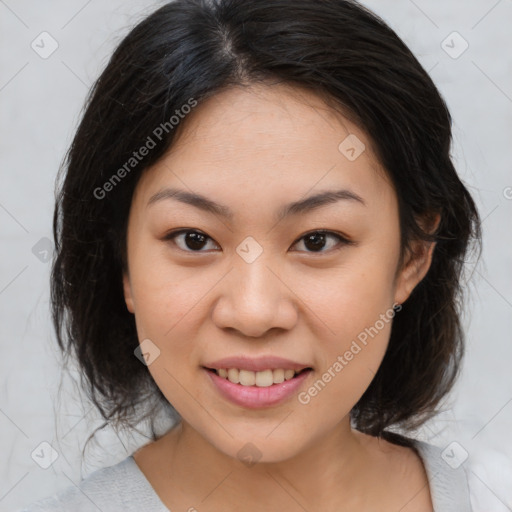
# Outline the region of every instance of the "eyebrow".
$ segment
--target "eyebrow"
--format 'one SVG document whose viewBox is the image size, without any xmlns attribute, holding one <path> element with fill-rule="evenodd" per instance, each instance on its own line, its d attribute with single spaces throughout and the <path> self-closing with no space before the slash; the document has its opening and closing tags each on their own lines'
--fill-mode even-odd
<svg viewBox="0 0 512 512">
<path fill-rule="evenodd" d="M 365 200 L 357 194 L 347 189 L 342 189 L 338 190 L 327 190 L 294 202 L 285 205 L 278 211 L 276 220 L 280 221 L 285 218 L 292 215 L 303 214 L 329 204 L 335 203 L 341 200 L 346 200 L 353 201 L 362 205 L 366 206 Z M 222 217 L 231 220 L 234 216 L 233 212 L 226 206 L 218 203 L 200 194 L 174 188 L 164 188 L 152 196 L 147 203 L 147 207 L 164 200 L 172 199 L 195 207 L 202 210 Z"/>
</svg>

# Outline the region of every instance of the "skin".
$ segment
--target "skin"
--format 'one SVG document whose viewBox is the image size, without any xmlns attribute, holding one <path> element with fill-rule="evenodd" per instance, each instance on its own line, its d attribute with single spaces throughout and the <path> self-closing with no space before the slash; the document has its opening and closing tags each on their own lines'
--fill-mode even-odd
<svg viewBox="0 0 512 512">
<path fill-rule="evenodd" d="M 137 450 L 134 459 L 165 505 L 172 510 L 225 511 L 230 510 L 263 511 L 294 510 L 423 512 L 433 510 L 423 464 L 414 451 L 357 432 L 350 427 L 349 413 L 370 383 L 384 356 L 392 327 L 389 321 L 307 405 L 299 402 L 296 395 L 279 405 L 253 411 L 230 403 L 219 395 L 201 366 L 221 357 L 236 355 L 275 355 L 306 363 L 314 369 L 299 391 L 307 390 L 350 347 L 353 340 L 397 303 L 402 304 L 429 269 L 434 244 L 418 243 L 399 265 L 400 238 L 397 197 L 384 171 L 373 154 L 368 136 L 311 92 L 282 85 L 259 85 L 227 89 L 196 107 L 186 119 L 170 152 L 140 178 L 132 201 L 127 234 L 128 271 L 123 278 L 126 306 L 135 316 L 140 341 L 149 338 L 161 353 L 148 367 L 156 383 L 181 416 L 181 422 L 160 439 Z M 275 216 L 282 206 L 318 192 L 345 188 L 359 195 L 366 204 L 344 199 L 276 222 Z M 201 194 L 233 210 L 230 220 L 170 198 L 147 204 L 152 196 L 167 186 Z M 355 134 L 367 148 L 352 162 L 337 148 L 348 134 Z M 235 250 L 250 235 L 264 249 L 259 258 L 248 264 Z M 355 243 L 347 246 L 330 234 L 318 251 L 303 236 L 319 229 L 341 234 Z M 201 249 L 188 246 L 184 235 L 166 239 L 166 234 L 179 228 L 199 231 L 207 236 Z M 257 447 L 261 457 L 257 464 L 246 466 L 236 454 L 248 442 Z"/>
</svg>

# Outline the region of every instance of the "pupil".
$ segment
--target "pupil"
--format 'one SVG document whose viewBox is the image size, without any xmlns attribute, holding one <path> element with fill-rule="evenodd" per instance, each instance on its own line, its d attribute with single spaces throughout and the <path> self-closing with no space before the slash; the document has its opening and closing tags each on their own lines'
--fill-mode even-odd
<svg viewBox="0 0 512 512">
<path fill-rule="evenodd" d="M 325 244 L 325 234 L 319 233 L 315 233 L 310 235 L 305 239 L 305 244 L 308 249 L 322 249 Z M 311 241 L 313 245 L 309 246 L 308 245 Z"/>
<path fill-rule="evenodd" d="M 194 232 L 187 232 L 185 241 L 188 248 L 193 249 L 200 249 L 204 246 L 205 240 L 205 236 L 200 233 Z"/>
</svg>

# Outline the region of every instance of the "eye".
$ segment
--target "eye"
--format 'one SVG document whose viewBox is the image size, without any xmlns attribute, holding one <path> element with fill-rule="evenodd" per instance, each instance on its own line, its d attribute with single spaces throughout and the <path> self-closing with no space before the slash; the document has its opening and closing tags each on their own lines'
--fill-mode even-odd
<svg viewBox="0 0 512 512">
<path fill-rule="evenodd" d="M 339 234 L 328 231 L 314 231 L 302 236 L 298 241 L 294 243 L 294 246 L 300 243 L 308 250 L 305 252 L 326 252 L 332 249 L 340 248 L 340 246 L 349 245 L 353 245 L 354 242 Z"/>
<path fill-rule="evenodd" d="M 329 231 L 320 230 L 313 231 L 304 235 L 294 243 L 292 247 L 302 243 L 307 252 L 321 253 L 347 245 L 353 245 L 354 242 L 339 234 Z M 171 232 L 164 237 L 164 240 L 170 240 L 182 250 L 186 252 L 209 252 L 205 249 L 210 241 L 213 245 L 213 249 L 221 249 L 215 241 L 207 235 L 197 230 L 187 229 Z"/>
<path fill-rule="evenodd" d="M 208 240 L 214 243 L 215 247 L 213 248 L 220 248 L 208 235 L 196 230 L 186 229 L 188 230 L 182 229 L 184 230 L 175 231 L 168 234 L 164 237 L 164 240 L 172 240 L 181 250 L 188 252 L 208 252 L 202 249 L 209 244 L 207 244 Z"/>
</svg>

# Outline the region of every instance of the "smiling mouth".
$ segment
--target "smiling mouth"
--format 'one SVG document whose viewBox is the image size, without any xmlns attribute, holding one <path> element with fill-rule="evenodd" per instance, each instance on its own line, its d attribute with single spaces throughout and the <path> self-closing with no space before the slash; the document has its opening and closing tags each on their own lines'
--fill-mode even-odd
<svg viewBox="0 0 512 512">
<path fill-rule="evenodd" d="M 312 368 L 308 367 L 298 371 L 291 369 L 268 369 L 261 371 L 254 371 L 235 368 L 228 368 L 214 369 L 205 367 L 205 369 L 234 384 L 238 384 L 249 387 L 269 387 L 273 385 L 282 383 L 293 379 L 305 372 L 312 371 Z"/>
</svg>

